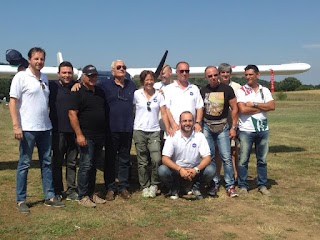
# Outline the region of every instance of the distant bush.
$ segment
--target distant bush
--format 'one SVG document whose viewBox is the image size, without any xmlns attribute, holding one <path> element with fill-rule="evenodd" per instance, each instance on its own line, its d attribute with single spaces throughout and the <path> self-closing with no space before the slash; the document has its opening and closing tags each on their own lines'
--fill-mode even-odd
<svg viewBox="0 0 320 240">
<path fill-rule="evenodd" d="M 283 101 L 287 99 L 287 94 L 283 92 L 277 92 L 276 94 L 277 100 Z"/>
</svg>

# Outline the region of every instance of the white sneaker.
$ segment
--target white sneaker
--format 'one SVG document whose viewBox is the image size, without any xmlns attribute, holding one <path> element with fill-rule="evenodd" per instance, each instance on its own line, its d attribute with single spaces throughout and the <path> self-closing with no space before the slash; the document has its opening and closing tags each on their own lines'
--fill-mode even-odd
<svg viewBox="0 0 320 240">
<path fill-rule="evenodd" d="M 148 198 L 150 194 L 149 193 L 149 188 L 147 187 L 148 188 L 144 188 L 142 191 L 142 197 L 147 198 Z"/>
<path fill-rule="evenodd" d="M 155 198 L 157 193 L 158 189 L 157 185 L 151 185 L 149 188 L 149 197 L 154 198 Z"/>
</svg>

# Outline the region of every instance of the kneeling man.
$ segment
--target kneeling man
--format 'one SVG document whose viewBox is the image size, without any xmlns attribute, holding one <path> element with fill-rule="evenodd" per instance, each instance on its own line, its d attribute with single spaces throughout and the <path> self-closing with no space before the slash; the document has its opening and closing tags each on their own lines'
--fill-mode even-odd
<svg viewBox="0 0 320 240">
<path fill-rule="evenodd" d="M 198 199 L 202 199 L 203 197 L 200 191 L 200 184 L 205 184 L 210 182 L 215 173 L 215 167 L 211 164 L 210 149 L 206 139 L 203 133 L 194 131 L 194 118 L 191 112 L 187 111 L 180 114 L 180 130 L 176 132 L 174 136 L 167 139 L 164 146 L 162 160 L 163 165 L 160 166 L 158 170 L 160 180 L 170 189 L 169 194 L 171 199 L 177 199 L 180 187 L 180 183 L 186 180 L 190 182 L 192 186 L 191 191 L 194 196 Z"/>
</svg>

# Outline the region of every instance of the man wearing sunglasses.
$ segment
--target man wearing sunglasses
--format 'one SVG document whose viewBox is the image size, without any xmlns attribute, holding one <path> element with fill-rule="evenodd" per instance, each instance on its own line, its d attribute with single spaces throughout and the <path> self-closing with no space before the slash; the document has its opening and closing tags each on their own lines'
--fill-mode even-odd
<svg viewBox="0 0 320 240">
<path fill-rule="evenodd" d="M 164 90 L 166 104 L 168 116 L 170 122 L 171 128 L 175 131 L 180 130 L 179 123 L 179 118 L 181 113 L 185 111 L 190 111 L 195 118 L 195 123 L 194 128 L 196 132 L 202 131 L 201 123 L 203 115 L 203 101 L 198 87 L 195 85 L 188 82 L 189 74 L 189 63 L 182 61 L 177 64 L 176 67 L 177 80 L 176 80 L 171 84 L 167 86 Z"/>
<path fill-rule="evenodd" d="M 108 126 L 105 150 L 105 163 L 104 176 L 106 188 L 108 189 L 106 197 L 107 202 L 115 199 L 115 194 L 117 193 L 124 199 L 130 199 L 132 195 L 128 192 L 129 184 L 129 174 L 131 167 L 130 151 L 132 142 L 133 124 L 133 99 L 136 88 L 135 83 L 131 80 L 125 78 L 127 68 L 125 64 L 122 60 L 116 60 L 112 62 L 111 67 L 112 77 L 108 77 L 102 81 L 99 82 L 99 85 L 105 92 L 106 101 L 108 105 Z M 114 182 L 117 177 L 118 183 Z"/>
<path fill-rule="evenodd" d="M 227 194 L 231 197 L 237 197 L 238 195 L 235 189 L 235 184 L 232 161 L 231 162 L 230 139 L 235 139 L 238 120 L 238 111 L 236 99 L 233 89 L 229 86 L 224 84 L 220 84 L 219 73 L 216 67 L 212 66 L 208 66 L 205 70 L 205 77 L 209 83 L 200 90 L 204 101 L 204 116 L 203 131 L 210 147 L 212 165 L 215 165 L 215 145 L 218 147 L 224 168 L 224 177 Z M 216 196 L 215 186 L 215 182 L 212 181 L 212 184 L 208 194 L 212 196 Z M 231 108 L 232 124 L 230 127 L 228 124 L 227 119 L 229 111 L 229 107 Z"/>
</svg>

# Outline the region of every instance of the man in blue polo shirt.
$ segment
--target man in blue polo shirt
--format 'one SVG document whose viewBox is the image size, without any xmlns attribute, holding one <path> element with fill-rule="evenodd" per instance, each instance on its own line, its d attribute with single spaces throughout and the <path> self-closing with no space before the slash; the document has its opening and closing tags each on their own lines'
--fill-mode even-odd
<svg viewBox="0 0 320 240">
<path fill-rule="evenodd" d="M 108 77 L 102 81 L 99 82 L 99 86 L 105 91 L 105 96 L 109 109 L 109 119 L 107 119 L 109 127 L 107 131 L 107 137 L 105 149 L 105 153 L 106 159 L 104 173 L 105 184 L 108 191 L 106 196 L 106 200 L 111 201 L 115 199 L 115 193 L 117 192 L 123 199 L 130 199 L 132 195 L 128 192 L 129 182 L 129 174 L 131 165 L 130 152 L 132 140 L 133 126 L 133 102 L 134 92 L 136 89 L 135 83 L 129 79 L 125 79 L 126 73 L 126 66 L 122 60 L 114 60 L 111 65 L 111 69 L 113 77 Z M 117 186 L 115 180 L 117 177 L 119 181 Z"/>
</svg>

